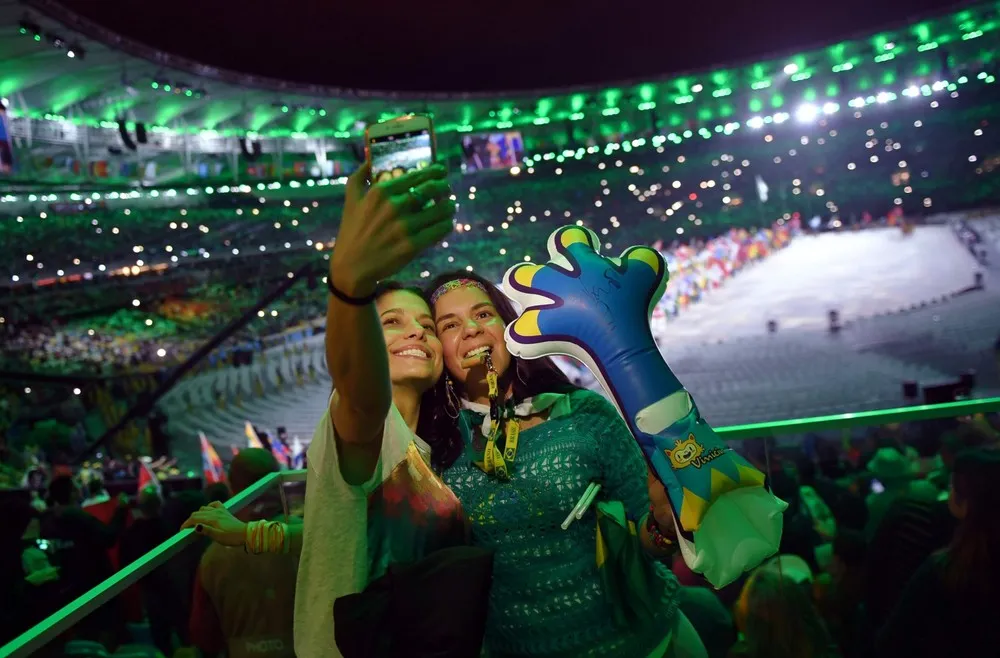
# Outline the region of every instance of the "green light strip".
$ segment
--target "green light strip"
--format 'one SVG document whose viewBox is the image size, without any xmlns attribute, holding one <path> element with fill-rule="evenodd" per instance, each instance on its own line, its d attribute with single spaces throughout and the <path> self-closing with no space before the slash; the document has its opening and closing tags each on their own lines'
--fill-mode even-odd
<svg viewBox="0 0 1000 658">
<path fill-rule="evenodd" d="M 188 530 L 177 534 L 141 558 L 2 647 L 0 653 L 5 658 L 26 658 L 107 602 L 163 564 L 194 541 L 194 531 Z M 1000 397 L 982 399 L 807 418 L 725 427 L 715 430 L 725 441 L 767 437 L 816 431 L 840 429 L 973 415 L 1000 411 Z M 276 482 L 304 481 L 304 471 L 286 471 L 271 474 L 231 499 L 226 505 L 228 510 L 235 512 L 245 507 Z"/>
<path fill-rule="evenodd" d="M 826 104 L 834 106 L 838 112 L 842 104 L 854 109 L 861 109 L 872 104 L 888 102 L 899 99 L 895 91 L 881 91 L 878 95 L 858 96 L 843 103 L 827 100 Z M 919 95 L 927 96 L 948 91 L 954 91 L 956 87 L 944 81 L 937 81 L 932 85 L 924 84 L 919 87 L 912 85 L 899 90 L 903 96 L 915 97 Z M 532 123 L 536 125 L 543 125 L 551 121 L 551 117 L 535 118 L 526 117 L 515 122 L 508 120 L 496 123 L 496 129 L 507 129 L 517 125 Z M 754 116 L 745 123 L 749 128 L 760 128 L 765 123 L 770 123 L 771 116 Z M 114 200 L 127 193 L 129 198 L 139 197 L 139 193 L 131 189 L 130 193 L 106 192 L 104 198 Z M 670 136 L 675 134 L 671 133 L 659 141 L 655 137 L 651 147 L 656 148 L 666 140 L 679 145 L 683 140 Z M 985 84 L 993 84 L 996 78 L 986 72 L 981 72 L 976 76 L 976 80 Z M 0 195 L 0 203 L 18 202 L 21 196 L 12 194 Z M 336 185 L 345 183 L 346 177 L 337 179 L 320 179 L 320 185 Z M 732 128 L 720 130 L 718 126 L 715 131 L 729 135 L 741 126 L 740 122 L 732 122 Z M 675 99 L 674 103 L 685 104 L 695 101 L 693 96 L 683 96 Z M 571 121 L 577 121 L 585 118 L 584 112 L 577 112 L 566 117 Z M 56 201 L 61 199 L 57 194 L 41 195 L 41 201 Z M 459 132 L 471 132 L 476 128 L 471 125 L 462 125 L 455 128 Z M 647 110 L 655 107 L 654 101 L 640 104 L 638 110 Z M 607 108 L 601 113 L 607 116 L 619 113 L 619 108 Z M 28 194 L 27 200 L 33 203 L 40 198 L 34 194 Z M 238 192 L 245 183 L 231 187 L 230 192 Z M 189 187 L 188 195 L 198 194 L 198 190 Z M 971 80 L 964 76 L 957 81 L 964 84 Z M 539 158 L 542 154 L 526 154 L 527 158 Z M 350 133 L 338 133 L 336 137 L 349 137 Z M 262 191 L 265 187 L 263 183 L 259 183 L 256 188 Z M 600 149 L 595 146 L 591 152 L 597 153 Z M 710 133 L 702 136 L 707 139 L 711 137 Z M 154 192 L 146 192 L 147 195 L 155 196 Z M 692 136 L 685 132 L 684 139 Z M 100 194 L 92 197 L 100 199 Z"/>
<path fill-rule="evenodd" d="M 28 657 L 145 576 L 194 543 L 196 538 L 194 530 L 186 530 L 178 533 L 148 553 L 40 622 L 30 629 L 0 648 L 0 656 L 7 658 Z M 281 480 L 286 473 L 271 473 L 247 489 L 235 496 L 226 503 L 226 508 L 233 512 L 237 512 L 252 503 L 265 491 Z"/>
<path fill-rule="evenodd" d="M 1000 411 L 1000 397 L 993 397 L 947 403 L 822 416 L 725 427 L 716 430 L 725 440 L 736 440 L 767 437 L 818 431 L 899 423 L 954 417 L 969 416 Z"/>
</svg>

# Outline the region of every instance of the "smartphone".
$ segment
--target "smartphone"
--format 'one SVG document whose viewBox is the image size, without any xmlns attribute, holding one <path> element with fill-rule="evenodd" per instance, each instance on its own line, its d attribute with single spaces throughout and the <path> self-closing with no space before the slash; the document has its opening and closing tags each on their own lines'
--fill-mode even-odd
<svg viewBox="0 0 1000 658">
<path fill-rule="evenodd" d="M 366 156 L 370 165 L 370 182 L 375 183 L 398 177 L 410 171 L 422 169 L 431 165 L 436 158 L 435 139 L 431 117 L 420 115 L 408 115 L 367 126 L 365 133 Z"/>
<path fill-rule="evenodd" d="M 872 478 L 870 486 L 871 492 L 875 494 L 879 494 L 884 493 L 885 489 L 884 485 L 879 480 Z"/>
</svg>

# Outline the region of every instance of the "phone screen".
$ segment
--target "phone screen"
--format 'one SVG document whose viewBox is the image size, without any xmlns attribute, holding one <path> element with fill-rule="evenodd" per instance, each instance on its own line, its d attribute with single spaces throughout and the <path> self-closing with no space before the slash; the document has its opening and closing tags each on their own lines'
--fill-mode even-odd
<svg viewBox="0 0 1000 658">
<path fill-rule="evenodd" d="M 884 493 L 885 489 L 884 485 L 877 479 L 872 479 L 870 487 L 872 493 L 879 494 Z"/>
<path fill-rule="evenodd" d="M 412 131 L 370 138 L 369 147 L 372 167 L 371 179 L 374 184 L 390 178 L 398 177 L 407 172 L 424 168 L 433 163 L 433 153 L 430 129 L 421 129 Z"/>
</svg>

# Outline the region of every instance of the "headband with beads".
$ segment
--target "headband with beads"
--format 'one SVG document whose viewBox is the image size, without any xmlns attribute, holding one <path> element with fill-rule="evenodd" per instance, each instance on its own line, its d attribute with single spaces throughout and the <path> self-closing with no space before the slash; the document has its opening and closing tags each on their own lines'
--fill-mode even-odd
<svg viewBox="0 0 1000 658">
<path fill-rule="evenodd" d="M 476 288 L 487 294 L 488 292 L 483 284 L 473 279 L 462 278 L 452 280 L 445 283 L 438 287 L 432 294 L 430 300 L 432 305 L 436 303 L 443 295 L 454 290 L 467 287 Z"/>
</svg>

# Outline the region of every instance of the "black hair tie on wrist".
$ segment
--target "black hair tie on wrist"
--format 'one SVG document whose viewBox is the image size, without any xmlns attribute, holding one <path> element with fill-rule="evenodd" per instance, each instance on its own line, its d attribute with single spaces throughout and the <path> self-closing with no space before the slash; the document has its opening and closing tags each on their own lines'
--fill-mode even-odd
<svg viewBox="0 0 1000 658">
<path fill-rule="evenodd" d="M 363 297 L 351 297 L 334 286 L 331 275 L 326 277 L 329 292 L 340 301 L 346 304 L 359 307 L 368 305 L 374 301 L 376 297 L 375 292 Z"/>
</svg>

